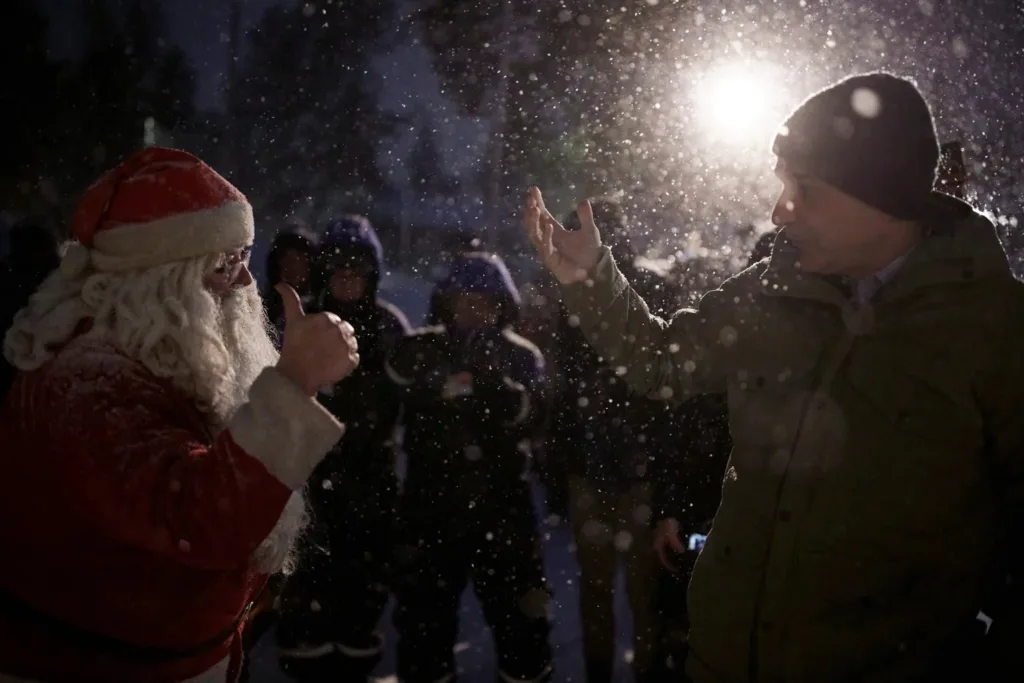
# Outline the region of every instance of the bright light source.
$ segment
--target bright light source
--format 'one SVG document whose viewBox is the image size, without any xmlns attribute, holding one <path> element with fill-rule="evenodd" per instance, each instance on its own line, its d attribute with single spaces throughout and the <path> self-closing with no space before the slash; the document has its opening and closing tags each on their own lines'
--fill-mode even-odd
<svg viewBox="0 0 1024 683">
<path fill-rule="evenodd" d="M 697 83 L 693 95 L 700 124 L 714 141 L 738 146 L 759 145 L 767 146 L 776 127 L 780 125 L 785 112 L 786 97 L 776 70 L 768 65 L 756 63 L 737 63 L 720 64 L 706 71 Z"/>
</svg>

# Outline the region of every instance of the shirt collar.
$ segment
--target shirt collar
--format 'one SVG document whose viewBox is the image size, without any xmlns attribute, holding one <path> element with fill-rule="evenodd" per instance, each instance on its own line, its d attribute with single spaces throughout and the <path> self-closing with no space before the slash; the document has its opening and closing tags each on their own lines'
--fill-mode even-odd
<svg viewBox="0 0 1024 683">
<path fill-rule="evenodd" d="M 858 280 L 856 284 L 856 297 L 858 302 L 863 304 L 869 301 L 879 289 L 890 281 L 903 265 L 909 256 L 912 250 L 908 250 L 873 275 Z"/>
</svg>

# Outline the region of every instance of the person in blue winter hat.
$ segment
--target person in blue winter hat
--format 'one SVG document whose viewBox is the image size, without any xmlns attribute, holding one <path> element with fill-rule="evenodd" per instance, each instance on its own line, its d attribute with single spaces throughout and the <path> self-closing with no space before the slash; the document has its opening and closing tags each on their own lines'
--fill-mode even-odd
<svg viewBox="0 0 1024 683">
<path fill-rule="evenodd" d="M 346 428 L 345 435 L 312 475 L 307 488 L 312 520 L 295 574 L 288 578 L 282 598 L 282 621 L 278 630 L 279 658 L 285 671 L 299 680 L 366 680 L 379 661 L 384 644 L 376 628 L 388 600 L 397 484 L 395 469 L 395 430 L 400 408 L 399 390 L 385 376 L 385 359 L 408 331 L 408 322 L 399 310 L 376 296 L 384 262 L 381 244 L 370 222 L 363 216 L 344 216 L 328 225 L 314 258 L 313 310 L 335 314 L 352 325 L 361 350 L 358 370 L 337 385 L 322 388 L 318 399 Z"/>
<path fill-rule="evenodd" d="M 519 294 L 501 258 L 487 253 L 471 252 L 460 255 L 433 292 L 427 326 L 402 340 L 389 359 L 387 369 L 392 381 L 403 391 L 408 472 L 399 507 L 395 625 L 398 632 L 397 663 L 399 680 L 409 683 L 455 680 L 454 647 L 457 635 L 460 596 L 470 579 L 482 604 L 486 620 L 494 635 L 502 681 L 549 681 L 552 671 L 548 618 L 549 594 L 543 573 L 538 532 L 528 483 L 529 443 L 544 417 L 544 361 L 538 349 L 512 330 L 519 313 Z"/>
</svg>

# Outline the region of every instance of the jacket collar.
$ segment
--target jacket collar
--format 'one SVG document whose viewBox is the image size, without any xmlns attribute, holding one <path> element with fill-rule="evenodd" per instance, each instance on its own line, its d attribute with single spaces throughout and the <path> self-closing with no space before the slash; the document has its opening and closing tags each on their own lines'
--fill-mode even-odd
<svg viewBox="0 0 1024 683">
<path fill-rule="evenodd" d="M 961 283 L 982 279 L 1009 279 L 1013 277 L 1004 251 L 991 221 L 960 200 L 942 195 L 936 198 L 937 212 L 927 221 L 923 242 L 906 256 L 905 261 L 879 291 L 879 299 L 889 302 L 914 294 L 923 288 L 944 284 Z M 776 242 L 771 258 L 761 280 L 762 291 L 769 296 L 783 296 L 813 300 L 842 307 L 849 305 L 850 297 L 843 289 L 839 278 L 803 273 L 796 267 L 797 251 L 782 230 Z"/>
</svg>

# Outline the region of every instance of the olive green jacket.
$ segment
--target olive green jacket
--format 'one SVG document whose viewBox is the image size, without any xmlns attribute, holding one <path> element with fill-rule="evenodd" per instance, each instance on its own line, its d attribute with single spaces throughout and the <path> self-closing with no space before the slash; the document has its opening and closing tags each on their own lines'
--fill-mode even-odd
<svg viewBox="0 0 1024 683">
<path fill-rule="evenodd" d="M 691 656 L 686 668 L 696 683 L 749 682 L 913 681 L 938 664 L 958 631 L 974 621 L 1013 565 L 1007 540 L 1024 500 L 1024 286 L 1013 278 L 992 225 L 967 205 L 950 201 L 945 214 L 868 305 L 856 306 L 833 280 L 800 273 L 784 231 L 772 256 L 705 295 L 696 311 L 680 311 L 668 323 L 650 314 L 604 249 L 587 282 L 565 287 L 565 300 L 592 344 L 641 392 L 678 402 L 695 393 L 727 391 L 734 444 L 713 529 L 695 567 L 689 593 Z M 997 616 L 994 628 L 1021 649 L 1018 610 L 1011 606 Z"/>
</svg>

